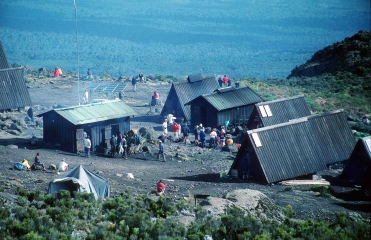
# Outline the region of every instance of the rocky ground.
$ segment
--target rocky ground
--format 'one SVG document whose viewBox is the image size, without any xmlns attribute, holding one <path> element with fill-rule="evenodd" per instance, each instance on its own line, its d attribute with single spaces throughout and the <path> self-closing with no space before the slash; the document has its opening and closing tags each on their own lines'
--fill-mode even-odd
<svg viewBox="0 0 371 240">
<path fill-rule="evenodd" d="M 220 172 L 229 170 L 235 156 L 235 152 L 222 152 L 218 150 L 202 149 L 193 145 L 187 145 L 166 141 L 167 162 L 156 161 L 157 146 L 150 143 L 146 143 L 151 149 L 152 154 L 137 154 L 130 156 L 126 161 L 118 156 L 114 158 L 103 156 L 93 155 L 90 159 L 61 151 L 56 147 L 42 142 L 42 129 L 35 124 L 27 121 L 27 116 L 25 112 L 13 112 L 3 114 L 7 116 L 11 115 L 22 120 L 26 119 L 22 132 L 18 137 L 3 130 L 0 133 L 0 173 L 1 195 L 13 194 L 18 186 L 33 191 L 46 192 L 50 181 L 57 176 L 57 170 L 37 171 L 24 171 L 10 170 L 14 163 L 26 159 L 32 162 L 36 153 L 40 152 L 40 158 L 48 167 L 51 163 L 56 165 L 64 158 L 71 168 L 82 165 L 109 180 L 113 197 L 128 189 L 134 193 L 153 194 L 156 182 L 160 179 L 165 179 L 168 185 L 167 196 L 175 198 L 197 194 L 204 194 L 222 198 L 232 191 L 239 189 L 249 189 L 259 191 L 267 196 L 277 205 L 281 207 L 292 206 L 297 218 L 304 219 L 310 218 L 331 221 L 334 217 L 334 212 L 341 211 L 353 212 L 357 215 L 370 216 L 370 200 L 359 195 L 357 189 L 343 183 L 336 178 L 342 170 L 329 170 L 317 174 L 332 183 L 331 187 L 336 197 L 312 191 L 310 187 L 290 186 L 283 186 L 278 184 L 264 185 L 255 182 L 229 178 L 220 178 Z M 77 105 L 82 99 L 84 89 L 92 82 L 66 78 L 59 79 L 38 79 L 28 84 L 29 91 L 34 107 L 35 114 L 39 114 L 49 110 L 54 106 L 59 105 L 68 106 Z M 160 110 L 149 112 L 148 102 L 154 90 L 158 91 L 164 103 L 171 86 L 168 82 L 148 82 L 139 84 L 135 93 L 129 83 L 124 94 L 125 102 L 139 114 L 130 121 L 133 129 L 144 127 L 153 128 L 155 137 L 161 134 L 161 122 L 159 114 Z M 37 137 L 37 141 L 31 144 L 32 133 Z M 98 94 L 94 98 L 106 97 L 113 98 L 118 96 L 102 96 Z M 128 178 L 127 173 L 131 173 L 135 178 Z"/>
</svg>

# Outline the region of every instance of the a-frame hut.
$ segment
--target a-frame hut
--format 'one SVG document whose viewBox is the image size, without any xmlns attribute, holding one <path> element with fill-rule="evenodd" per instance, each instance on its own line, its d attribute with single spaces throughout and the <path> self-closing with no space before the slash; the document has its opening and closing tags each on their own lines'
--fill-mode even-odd
<svg viewBox="0 0 371 240">
<path fill-rule="evenodd" d="M 290 97 L 269 101 L 259 103 L 255 104 L 255 106 L 247 125 L 248 129 L 255 129 L 259 127 L 264 127 L 286 122 L 290 121 L 289 120 L 303 117 L 311 115 L 310 111 L 305 100 L 304 95 L 298 95 L 296 96 Z"/>
<path fill-rule="evenodd" d="M 352 182 L 357 185 L 361 185 L 361 188 L 367 190 L 365 189 L 371 190 L 371 136 L 367 136 L 369 137 L 362 138 L 358 140 L 350 157 L 346 164 L 344 169 L 341 175 L 341 177 L 347 180 Z"/>
<path fill-rule="evenodd" d="M 249 87 L 233 88 L 235 87 L 228 87 L 215 90 L 212 94 L 204 94 L 194 99 L 186 104 L 191 106 L 191 127 L 201 123 L 205 126 L 214 127 L 224 125 L 226 120 L 232 123 L 246 124 L 250 117 L 255 104 L 264 100 Z"/>
<path fill-rule="evenodd" d="M 26 83 L 23 76 L 23 67 L 14 68 L 10 68 L 4 51 L 0 41 L 0 80 L 1 84 L 0 91 L 0 111 L 15 109 L 23 109 L 28 106 L 32 106 L 31 98 L 27 89 Z"/>
<path fill-rule="evenodd" d="M 286 123 L 279 124 L 247 131 L 243 141 L 230 170 L 241 169 L 241 162 L 245 157 L 248 161 L 250 177 L 254 180 L 266 183 L 276 182 L 314 173 L 323 170 L 327 169 L 327 165 L 346 160 L 350 157 L 356 142 L 351 130 L 348 125 L 345 114 L 342 110 L 339 110 L 328 113 L 314 115 L 292 120 Z"/>
<path fill-rule="evenodd" d="M 61 150 L 69 152 L 76 153 L 83 150 L 84 131 L 89 136 L 92 144 L 92 152 L 103 152 L 105 148 L 109 147 L 109 139 L 118 132 L 124 133 L 130 130 L 130 118 L 137 114 L 121 100 L 114 100 L 99 103 L 95 103 L 56 109 L 38 115 L 39 117 L 43 117 L 43 139 L 45 142 L 57 144 L 59 145 Z"/>
<path fill-rule="evenodd" d="M 190 121 L 191 117 L 190 106 L 185 106 L 186 103 L 203 94 L 211 93 L 219 87 L 217 80 L 214 76 L 208 77 L 202 77 L 200 73 L 195 75 L 190 75 L 185 82 L 173 83 L 169 93 L 162 110 L 160 115 L 164 116 L 168 114 L 172 114 L 178 119 L 182 118 L 186 121 Z"/>
</svg>

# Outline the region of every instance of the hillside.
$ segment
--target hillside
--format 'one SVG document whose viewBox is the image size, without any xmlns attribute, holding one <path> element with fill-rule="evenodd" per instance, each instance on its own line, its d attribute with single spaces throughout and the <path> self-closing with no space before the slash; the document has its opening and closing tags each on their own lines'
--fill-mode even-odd
<svg viewBox="0 0 371 240">
<path fill-rule="evenodd" d="M 319 76 L 323 74 L 329 74 L 336 75 L 337 72 L 349 72 L 360 77 L 371 78 L 371 32 L 365 31 L 362 30 L 350 38 L 345 38 L 342 42 L 337 42 L 315 53 L 312 58 L 307 61 L 306 63 L 294 68 L 288 78 L 295 77 L 312 77 Z"/>
</svg>

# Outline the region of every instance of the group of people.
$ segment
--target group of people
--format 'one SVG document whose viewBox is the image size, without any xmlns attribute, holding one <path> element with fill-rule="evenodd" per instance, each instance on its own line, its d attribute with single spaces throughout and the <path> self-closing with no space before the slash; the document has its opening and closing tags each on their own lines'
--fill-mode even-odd
<svg viewBox="0 0 371 240">
<path fill-rule="evenodd" d="M 141 82 L 145 81 L 144 80 L 144 76 L 142 72 L 140 72 L 138 76 L 138 78 L 134 77 L 133 76 L 131 82 L 132 84 L 134 93 L 136 90 L 136 88 L 138 80 Z"/>
<path fill-rule="evenodd" d="M 117 135 L 112 135 L 112 137 L 110 140 L 111 149 L 110 152 L 112 157 L 114 157 L 118 154 L 121 154 L 121 157 L 127 160 L 128 150 L 129 140 L 128 142 L 128 137 L 125 133 L 123 136 L 119 130 L 117 133 Z M 134 146 L 138 146 L 140 142 L 140 141 L 139 137 L 137 133 L 134 133 L 133 141 L 134 145 Z"/>
<path fill-rule="evenodd" d="M 218 80 L 219 86 L 221 87 L 225 86 L 223 87 L 230 87 L 232 83 L 232 79 L 227 77 L 225 74 L 223 78 L 219 77 L 221 78 L 218 78 Z"/>
</svg>

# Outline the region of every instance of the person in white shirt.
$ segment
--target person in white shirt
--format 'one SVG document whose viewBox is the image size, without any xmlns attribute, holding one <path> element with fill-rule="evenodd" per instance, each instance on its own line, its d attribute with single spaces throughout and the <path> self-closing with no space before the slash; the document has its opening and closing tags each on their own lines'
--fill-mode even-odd
<svg viewBox="0 0 371 240">
<path fill-rule="evenodd" d="M 163 129 L 164 136 L 166 136 L 168 132 L 167 128 L 168 126 L 168 119 L 165 119 L 162 125 Z"/>
<path fill-rule="evenodd" d="M 215 127 L 211 132 L 210 134 L 209 147 L 209 148 L 213 147 L 211 148 L 216 149 L 216 139 L 217 135 Z"/>
</svg>

